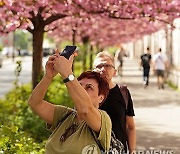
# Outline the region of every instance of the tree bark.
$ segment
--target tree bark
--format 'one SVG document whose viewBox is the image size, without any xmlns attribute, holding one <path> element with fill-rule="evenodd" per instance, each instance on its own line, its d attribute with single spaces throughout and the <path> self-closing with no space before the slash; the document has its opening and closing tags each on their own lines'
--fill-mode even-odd
<svg viewBox="0 0 180 154">
<path fill-rule="evenodd" d="M 72 45 L 75 45 L 76 43 L 76 30 L 74 29 L 72 29 L 72 33 L 73 31 L 72 36 Z M 74 62 L 73 60 L 72 66 L 72 70 L 74 73 Z"/>
<path fill-rule="evenodd" d="M 34 89 L 40 80 L 40 79 L 42 75 L 43 70 L 42 67 L 42 60 L 43 54 L 42 50 L 43 40 L 43 35 L 44 33 L 43 28 L 38 30 L 37 30 L 33 32 L 33 56 L 32 71 L 32 86 L 33 86 L 32 88 Z"/>
<path fill-rule="evenodd" d="M 88 51 L 87 53 L 88 47 L 89 36 L 86 36 L 82 38 L 83 45 L 83 47 L 84 45 L 83 50 L 84 48 L 83 55 L 82 59 L 83 57 L 82 61 L 83 59 L 82 65 L 83 63 L 83 71 L 86 71 L 87 70 L 86 61 L 87 55 Z"/>
<path fill-rule="evenodd" d="M 89 59 L 90 63 L 90 68 L 88 69 L 92 70 L 93 68 L 93 46 L 91 44 L 90 49 L 90 55 Z"/>
</svg>

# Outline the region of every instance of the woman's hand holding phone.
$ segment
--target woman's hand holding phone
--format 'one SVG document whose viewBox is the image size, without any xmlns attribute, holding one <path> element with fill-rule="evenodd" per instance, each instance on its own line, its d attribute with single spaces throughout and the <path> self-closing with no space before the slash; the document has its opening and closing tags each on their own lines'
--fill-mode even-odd
<svg viewBox="0 0 180 154">
<path fill-rule="evenodd" d="M 60 54 L 54 53 L 56 54 L 56 58 L 54 60 L 54 70 L 58 72 L 63 78 L 66 78 L 68 75 L 73 74 L 72 71 L 72 66 L 74 58 L 74 57 L 73 53 L 69 58 L 70 59 L 66 59 L 64 56 L 60 56 Z"/>
<path fill-rule="evenodd" d="M 60 53 L 60 56 L 63 56 L 67 59 L 69 59 L 72 54 L 74 54 L 76 57 L 77 53 L 77 46 L 66 46 L 64 50 Z"/>
<path fill-rule="evenodd" d="M 54 61 L 57 56 L 55 54 L 51 56 L 50 56 L 47 62 L 46 61 L 45 70 L 45 75 L 48 79 L 52 80 L 54 77 L 55 76 L 56 76 L 58 72 L 54 69 Z"/>
</svg>

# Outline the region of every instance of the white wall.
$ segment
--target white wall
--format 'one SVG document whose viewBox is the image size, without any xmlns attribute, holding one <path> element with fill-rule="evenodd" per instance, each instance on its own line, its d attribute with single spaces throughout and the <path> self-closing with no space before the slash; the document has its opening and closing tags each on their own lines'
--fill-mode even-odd
<svg viewBox="0 0 180 154">
<path fill-rule="evenodd" d="M 177 18 L 174 22 L 175 27 L 176 25 L 176 29 L 173 30 L 173 64 L 174 64 L 176 68 L 180 70 L 180 17 L 178 20 Z"/>
</svg>

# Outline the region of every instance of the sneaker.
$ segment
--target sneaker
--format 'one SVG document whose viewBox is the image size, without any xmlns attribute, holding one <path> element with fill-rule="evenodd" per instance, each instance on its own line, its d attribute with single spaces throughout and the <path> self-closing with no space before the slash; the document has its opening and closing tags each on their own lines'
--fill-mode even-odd
<svg viewBox="0 0 180 154">
<path fill-rule="evenodd" d="M 143 85 L 146 85 L 146 81 L 143 81 Z"/>
</svg>

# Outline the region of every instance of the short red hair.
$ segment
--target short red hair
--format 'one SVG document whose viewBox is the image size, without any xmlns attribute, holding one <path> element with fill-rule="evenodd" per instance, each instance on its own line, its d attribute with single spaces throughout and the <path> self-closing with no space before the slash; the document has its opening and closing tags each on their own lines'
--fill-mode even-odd
<svg viewBox="0 0 180 154">
<path fill-rule="evenodd" d="M 87 72 L 83 72 L 77 79 L 78 81 L 83 79 L 85 78 L 89 79 L 93 79 L 97 81 L 98 85 L 99 92 L 98 95 L 102 95 L 100 94 L 104 95 L 104 99 L 103 102 L 107 97 L 107 96 L 109 93 L 109 85 L 106 78 L 99 73 L 98 72 L 90 71 L 85 71 Z"/>
</svg>

